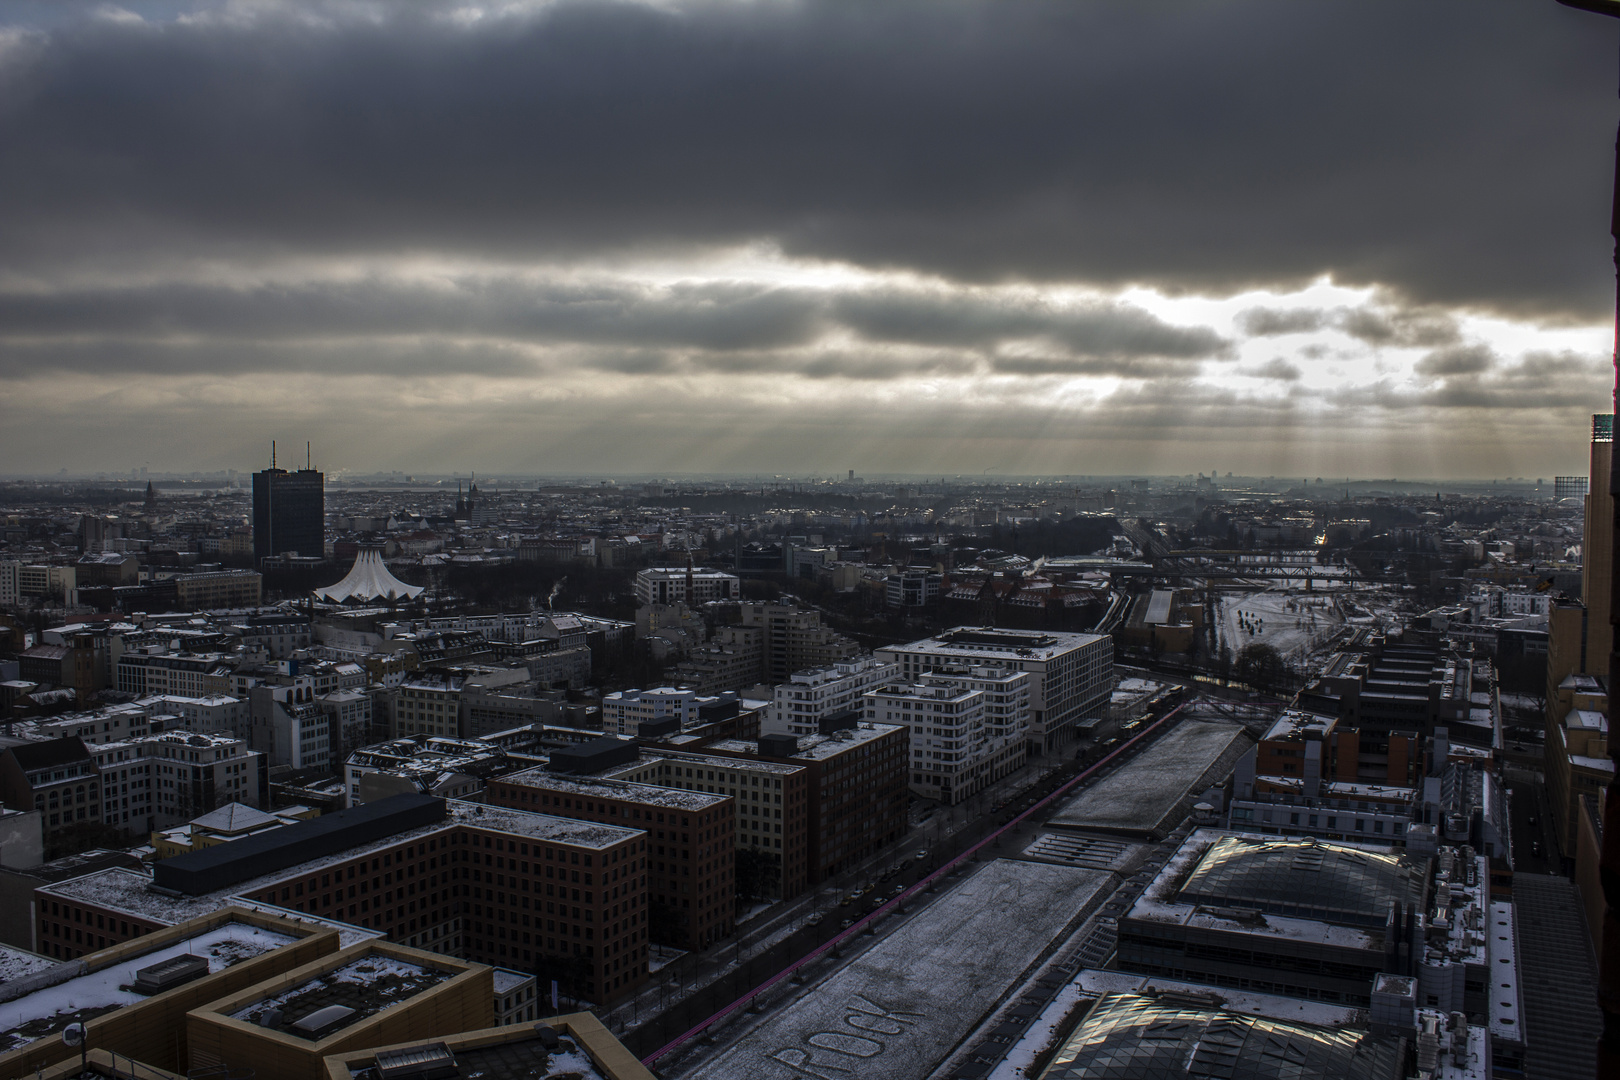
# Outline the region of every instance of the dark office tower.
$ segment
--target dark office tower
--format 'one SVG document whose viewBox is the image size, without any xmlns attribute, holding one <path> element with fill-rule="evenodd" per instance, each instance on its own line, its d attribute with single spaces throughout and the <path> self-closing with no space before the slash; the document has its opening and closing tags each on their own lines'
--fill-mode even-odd
<svg viewBox="0 0 1620 1080">
<path fill-rule="evenodd" d="M 271 468 L 253 474 L 253 541 L 255 565 L 265 558 L 291 552 L 301 556 L 318 558 L 324 556 L 324 474 L 309 467 L 293 472 L 276 468 L 273 449 Z"/>
</svg>

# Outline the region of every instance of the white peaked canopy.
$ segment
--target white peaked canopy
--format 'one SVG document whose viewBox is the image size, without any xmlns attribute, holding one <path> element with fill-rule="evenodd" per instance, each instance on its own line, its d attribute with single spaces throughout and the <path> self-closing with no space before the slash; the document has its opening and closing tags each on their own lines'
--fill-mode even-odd
<svg viewBox="0 0 1620 1080">
<path fill-rule="evenodd" d="M 362 601 L 414 599 L 426 590 L 422 587 L 408 585 L 395 578 L 383 562 L 380 548 L 364 546 L 359 550 L 352 568 L 344 579 L 332 586 L 316 591 L 317 598 L 343 604 L 351 600 Z"/>
</svg>

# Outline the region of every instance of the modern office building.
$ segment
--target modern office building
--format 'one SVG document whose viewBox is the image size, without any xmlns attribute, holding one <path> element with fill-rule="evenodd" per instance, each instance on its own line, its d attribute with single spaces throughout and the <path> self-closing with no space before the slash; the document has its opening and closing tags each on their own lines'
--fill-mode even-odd
<svg viewBox="0 0 1620 1080">
<path fill-rule="evenodd" d="M 1032 753 L 1048 753 L 1074 739 L 1080 720 L 1106 715 L 1113 688 L 1113 641 L 1106 635 L 983 628 L 961 626 L 934 637 L 876 650 L 876 657 L 900 663 L 900 677 L 915 681 L 928 671 L 944 668 L 995 667 L 1010 671 L 1025 671 L 1031 676 L 1029 744 Z"/>
<path fill-rule="evenodd" d="M 991 666 L 968 669 L 944 668 L 924 674 L 916 683 L 886 684 L 864 694 L 865 720 L 901 724 L 910 729 L 910 789 L 916 794 L 954 806 L 1019 769 L 1026 762 L 1030 675 Z"/>
<path fill-rule="evenodd" d="M 1613 640 L 1610 603 L 1612 577 L 1614 504 L 1610 489 L 1614 414 L 1593 415 L 1590 448 L 1590 481 L 1585 503 L 1582 557 L 1582 598 L 1588 611 L 1586 651 L 1588 672 L 1607 679 L 1608 660 Z"/>
<path fill-rule="evenodd" d="M 731 934 L 735 916 L 733 891 L 735 811 L 728 795 L 587 776 L 562 775 L 540 767 L 489 780 L 485 798 L 491 805 L 645 830 L 649 841 L 647 895 L 650 936 L 659 943 L 689 949 L 706 947 Z"/>
<path fill-rule="evenodd" d="M 253 543 L 255 567 L 265 558 L 291 552 L 304 557 L 322 558 L 325 552 L 324 505 L 324 474 L 309 467 L 292 472 L 274 466 L 274 455 L 272 467 L 252 475 L 253 507 Z"/>
</svg>

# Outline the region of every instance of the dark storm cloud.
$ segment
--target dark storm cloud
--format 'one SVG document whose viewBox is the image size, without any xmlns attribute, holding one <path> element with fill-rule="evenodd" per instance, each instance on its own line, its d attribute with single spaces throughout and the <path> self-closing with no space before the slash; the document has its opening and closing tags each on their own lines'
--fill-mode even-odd
<svg viewBox="0 0 1620 1080">
<path fill-rule="evenodd" d="M 1455 319 L 1445 312 L 1419 309 L 1415 310 L 1364 308 L 1339 312 L 1337 324 L 1347 334 L 1375 347 L 1434 347 L 1452 344 L 1460 338 L 1460 330 Z"/>
<path fill-rule="evenodd" d="M 266 13 L 150 25 L 23 11 L 51 22 L 8 50 L 0 90 L 0 246 L 11 274 L 49 278 L 60 265 L 137 268 L 189 254 L 243 260 L 292 254 L 430 252 L 545 258 L 774 239 L 790 253 L 906 268 L 962 279 L 1062 279 L 1217 291 L 1301 282 L 1328 271 L 1340 282 L 1379 284 L 1417 301 L 1598 318 L 1611 301 L 1604 268 L 1614 31 L 1593 17 L 1526 0 L 1231 0 L 1225 3 L 917 3 L 690 4 L 674 10 L 608 2 L 550 4 L 534 15 L 455 25 L 429 7 L 333 8 L 325 21 Z M 782 332 L 775 312 L 761 315 L 767 334 Z"/>
<path fill-rule="evenodd" d="M 1413 369 L 1416 374 L 1429 378 L 1446 378 L 1477 375 L 1494 367 L 1498 361 L 1495 355 L 1488 347 L 1481 345 L 1468 345 L 1437 350 L 1426 355 L 1415 363 Z"/>
<path fill-rule="evenodd" d="M 894 289 L 845 294 L 834 307 L 835 318 L 870 339 L 971 347 L 1029 338 L 1048 338 L 1085 357 L 1145 356 L 1187 358 L 1207 357 L 1221 350 L 1227 343 L 1207 327 L 1173 327 L 1143 310 L 1126 305 L 1095 303 L 1068 310 L 1037 303 L 978 299 L 956 295 L 904 293 Z"/>
<path fill-rule="evenodd" d="M 271 373 L 350 376 L 384 375 L 401 378 L 432 377 L 506 377 L 535 375 L 542 370 L 533 360 L 512 349 L 488 344 L 356 342 L 324 343 L 317 347 L 290 347 L 285 343 L 154 342 L 126 341 L 0 343 L 0 380 L 47 380 L 74 373 L 119 380 L 158 377 L 230 376 Z M 610 367 L 613 359 L 604 358 L 599 366 Z"/>
<path fill-rule="evenodd" d="M 992 360 L 992 369 L 1002 374 L 1031 375 L 1109 376 L 1132 379 L 1189 378 L 1199 373 L 1201 365 L 1194 361 L 1150 357 L 1146 358 L 1124 356 L 1078 357 L 1002 356 Z"/>
<path fill-rule="evenodd" d="M 1252 308 L 1240 313 L 1236 320 L 1239 327 L 1248 336 L 1276 336 L 1315 331 L 1320 329 L 1327 324 L 1327 314 L 1321 311 L 1308 309 L 1285 310 L 1261 308 Z"/>
<path fill-rule="evenodd" d="M 1297 381 L 1303 376 L 1299 367 L 1280 357 L 1274 358 L 1256 368 L 1243 372 L 1253 377 L 1281 381 Z"/>
<path fill-rule="evenodd" d="M 830 332 L 842 330 L 878 345 L 921 348 L 931 352 L 994 349 L 1008 342 L 1039 339 L 1057 352 L 1045 371 L 1136 375 L 1197 370 L 1185 362 L 1219 353 L 1227 344 L 1208 328 L 1178 328 L 1128 304 L 1093 303 L 1071 308 L 971 294 L 886 289 L 870 293 L 778 288 L 747 284 L 680 284 L 658 289 L 637 285 L 539 282 L 483 276 L 426 284 L 375 279 L 238 288 L 186 284 L 41 293 L 0 292 L 0 347 L 59 347 L 66 370 L 93 364 L 109 372 L 262 370 L 268 346 L 277 342 L 315 356 L 329 342 L 331 367 L 354 363 L 370 374 L 395 341 L 475 339 L 493 345 L 558 347 L 579 353 L 579 366 L 644 375 L 677 369 L 676 355 L 686 356 L 700 369 L 729 373 L 772 372 L 871 379 L 945 370 L 940 359 L 824 358 L 804 363 L 792 355 Z M 468 374 L 512 374 L 506 367 L 473 364 Z M 0 365 L 0 375 L 33 366 L 30 361 Z M 96 341 L 116 343 L 99 361 L 94 355 Z M 949 367 L 963 370 L 962 357 L 953 356 Z M 400 372 L 410 371 L 409 352 Z"/>
<path fill-rule="evenodd" d="M 819 296 L 749 285 L 680 285 L 659 292 L 627 285 L 532 284 L 510 279 L 462 278 L 435 286 L 376 280 L 235 289 L 194 285 L 79 290 L 50 294 L 0 293 L 0 335 L 14 337 L 72 335 L 152 336 L 183 335 L 268 339 L 434 334 L 502 338 L 540 343 L 575 342 L 721 350 L 780 347 L 806 343 L 819 331 Z"/>
</svg>

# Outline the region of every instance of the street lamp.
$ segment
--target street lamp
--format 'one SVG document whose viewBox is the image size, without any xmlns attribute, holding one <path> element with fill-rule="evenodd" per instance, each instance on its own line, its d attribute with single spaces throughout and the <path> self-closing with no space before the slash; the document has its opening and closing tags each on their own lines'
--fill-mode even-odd
<svg viewBox="0 0 1620 1080">
<path fill-rule="evenodd" d="M 1599 870 L 1605 899 L 1598 997 L 1604 1023 L 1598 1046 L 1598 1077 L 1620 1076 L 1620 827 L 1605 830 Z M 1611 216 L 1611 234 L 1615 239 L 1615 259 L 1617 278 L 1617 313 L 1615 362 L 1616 378 L 1615 404 L 1620 413 L 1620 132 L 1617 132 L 1615 185 Z M 1616 764 L 1616 772 L 1604 791 L 1605 821 L 1620 822 L 1620 742 L 1610 741 L 1610 753 Z M 1620 0 L 1557 0 L 1561 5 L 1614 18 L 1620 18 Z M 1620 626 L 1620 546 L 1612 551 L 1610 612 L 1611 625 Z M 1617 526 L 1620 521 L 1620 441 L 1611 446 L 1610 491 Z M 1608 685 L 1612 696 L 1620 685 L 1620 639 L 1611 649 L 1608 665 Z"/>
</svg>

